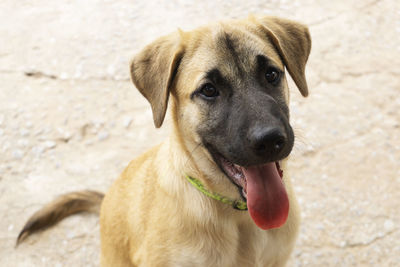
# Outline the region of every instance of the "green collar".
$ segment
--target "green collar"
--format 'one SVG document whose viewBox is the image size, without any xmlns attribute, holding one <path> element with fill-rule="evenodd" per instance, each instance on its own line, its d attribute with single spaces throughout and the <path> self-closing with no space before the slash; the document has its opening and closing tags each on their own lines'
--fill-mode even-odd
<svg viewBox="0 0 400 267">
<path fill-rule="evenodd" d="M 225 197 L 217 193 L 214 193 L 207 190 L 201 182 L 201 181 L 188 175 L 185 175 L 188 181 L 200 191 L 207 196 L 219 201 L 223 203 L 231 205 L 234 208 L 240 210 L 247 210 L 247 204 L 245 201 L 239 200 L 233 200 L 227 197 Z"/>
</svg>

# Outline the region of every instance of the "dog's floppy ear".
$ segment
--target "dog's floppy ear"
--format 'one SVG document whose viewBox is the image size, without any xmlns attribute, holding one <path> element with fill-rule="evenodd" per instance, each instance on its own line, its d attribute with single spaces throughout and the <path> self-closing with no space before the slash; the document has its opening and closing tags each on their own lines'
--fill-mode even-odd
<svg viewBox="0 0 400 267">
<path fill-rule="evenodd" d="M 160 38 L 148 45 L 132 59 L 130 67 L 131 78 L 136 87 L 141 93 L 150 103 L 152 109 L 154 124 L 158 128 L 162 125 L 166 112 L 168 103 L 170 88 L 176 74 L 184 50 L 180 40 L 180 35 L 178 32 Z"/>
<path fill-rule="evenodd" d="M 274 45 L 283 61 L 287 69 L 301 93 L 305 98 L 308 94 L 308 88 L 305 76 L 305 66 L 309 56 L 311 48 L 311 38 L 308 29 L 305 25 L 290 20 L 273 17 L 267 17 L 257 18 L 253 16 L 250 16 L 250 20 L 261 26 L 261 30 Z"/>
</svg>

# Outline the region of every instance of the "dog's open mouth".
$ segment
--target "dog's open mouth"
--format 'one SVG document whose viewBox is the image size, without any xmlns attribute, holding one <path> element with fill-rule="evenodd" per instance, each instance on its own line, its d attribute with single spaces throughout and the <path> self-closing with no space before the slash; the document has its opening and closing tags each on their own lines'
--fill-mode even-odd
<svg viewBox="0 0 400 267">
<path fill-rule="evenodd" d="M 241 166 L 233 163 L 221 156 L 213 154 L 214 158 L 219 166 L 233 183 L 238 186 L 243 197 L 247 200 L 247 204 L 250 215 L 257 226 L 263 229 L 270 229 L 280 227 L 285 223 L 288 216 L 289 208 L 289 202 L 285 187 L 282 180 L 283 176 L 283 172 L 278 161 L 266 163 L 258 165 L 248 166 Z"/>
<path fill-rule="evenodd" d="M 235 164 L 220 156 L 219 159 L 222 168 L 226 174 L 234 184 L 236 184 L 241 190 L 241 194 L 243 198 L 247 199 L 247 180 L 245 174 L 244 176 L 243 167 L 242 166 Z M 283 172 L 280 167 L 280 165 L 278 161 L 277 161 L 273 163 L 265 163 L 268 164 L 275 164 L 276 168 L 277 171 L 281 179 L 283 176 Z"/>
</svg>

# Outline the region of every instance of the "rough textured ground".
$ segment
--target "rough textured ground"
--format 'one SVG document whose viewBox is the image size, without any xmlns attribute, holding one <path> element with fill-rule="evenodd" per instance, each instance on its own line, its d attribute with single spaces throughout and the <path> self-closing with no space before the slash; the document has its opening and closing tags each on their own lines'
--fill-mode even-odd
<svg viewBox="0 0 400 267">
<path fill-rule="evenodd" d="M 292 84 L 292 118 L 298 137 L 291 164 L 295 188 L 302 207 L 302 228 L 296 248 L 288 266 L 400 266 L 400 96 L 400 2 L 396 0 L 280 1 L 233 0 L 196 2 L 179 0 L 160 1 L 66 1 L 24 1 L 2 0 L 0 4 L 0 82 L 0 259 L 0 266 L 98 266 L 99 250 L 98 217 L 90 215 L 76 216 L 68 219 L 46 232 L 33 236 L 15 251 L 14 245 L 17 234 L 27 218 L 38 208 L 61 193 L 87 188 L 105 191 L 132 158 L 162 140 L 168 129 L 153 130 L 150 108 L 129 82 L 128 63 L 132 55 L 154 38 L 177 28 L 190 29 L 201 24 L 225 18 L 244 17 L 249 13 L 272 14 L 299 20 L 309 25 L 313 40 L 313 47 L 307 70 L 311 96 L 303 100 Z"/>
</svg>

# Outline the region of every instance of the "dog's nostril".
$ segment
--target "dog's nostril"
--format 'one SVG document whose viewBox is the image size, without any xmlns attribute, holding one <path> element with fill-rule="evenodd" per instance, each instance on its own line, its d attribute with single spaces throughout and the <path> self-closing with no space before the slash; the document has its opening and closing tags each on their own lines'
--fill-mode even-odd
<svg viewBox="0 0 400 267">
<path fill-rule="evenodd" d="M 266 148 L 265 144 L 259 144 L 256 148 L 257 151 L 262 151 L 266 150 Z"/>
<path fill-rule="evenodd" d="M 276 152 L 278 152 L 282 150 L 285 144 L 285 141 L 283 137 L 279 138 L 275 143 L 274 148 Z"/>
</svg>

